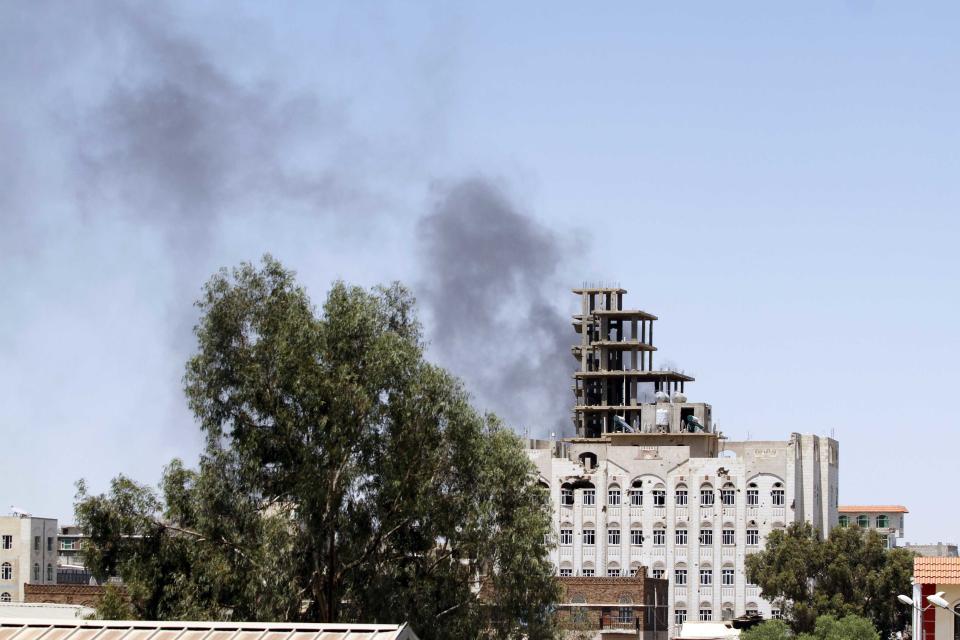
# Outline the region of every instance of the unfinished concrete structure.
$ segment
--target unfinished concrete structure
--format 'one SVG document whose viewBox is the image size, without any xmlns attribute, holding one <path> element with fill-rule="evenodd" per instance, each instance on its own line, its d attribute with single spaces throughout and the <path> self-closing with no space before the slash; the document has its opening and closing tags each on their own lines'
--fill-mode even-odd
<svg viewBox="0 0 960 640">
<path fill-rule="evenodd" d="M 557 545 L 551 555 L 560 576 L 628 576 L 648 566 L 651 577 L 667 579 L 671 622 L 718 620 L 750 613 L 778 616 L 778 607 L 762 598 L 759 588 L 745 580 L 745 557 L 763 548 L 768 533 L 796 521 L 807 521 L 825 534 L 837 524 L 838 444 L 831 438 L 793 433 L 784 441 L 728 441 L 713 425 L 710 404 L 686 401 L 686 385 L 694 379 L 680 372 L 653 368 L 653 314 L 623 309 L 623 288 L 580 288 L 582 310 L 573 320 L 581 341 L 572 349 L 581 366 L 574 376 L 576 436 L 560 442 L 531 441 L 528 452 L 552 497 Z"/>
</svg>

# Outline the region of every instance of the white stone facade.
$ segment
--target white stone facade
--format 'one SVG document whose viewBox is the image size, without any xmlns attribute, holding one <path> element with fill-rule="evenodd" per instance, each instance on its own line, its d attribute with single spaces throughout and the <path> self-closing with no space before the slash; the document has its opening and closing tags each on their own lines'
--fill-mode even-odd
<svg viewBox="0 0 960 640">
<path fill-rule="evenodd" d="M 755 585 L 746 584 L 745 556 L 762 548 L 769 532 L 795 521 L 808 521 L 824 534 L 837 524 L 838 442 L 823 436 L 792 434 L 788 441 L 728 442 L 708 429 L 708 433 L 610 434 L 606 437 L 574 439 L 562 442 L 532 441 L 527 452 L 537 468 L 541 482 L 549 487 L 554 507 L 555 546 L 551 557 L 561 576 L 625 574 L 638 566 L 646 566 L 650 576 L 669 579 L 670 622 L 679 623 L 685 610 L 687 620 L 732 618 L 753 610 L 767 617 L 776 614 Z"/>
<path fill-rule="evenodd" d="M 16 516 L 0 516 L 0 602 L 23 602 L 23 584 L 56 584 L 58 551 L 57 546 L 58 528 L 56 519 L 41 518 Z"/>
</svg>

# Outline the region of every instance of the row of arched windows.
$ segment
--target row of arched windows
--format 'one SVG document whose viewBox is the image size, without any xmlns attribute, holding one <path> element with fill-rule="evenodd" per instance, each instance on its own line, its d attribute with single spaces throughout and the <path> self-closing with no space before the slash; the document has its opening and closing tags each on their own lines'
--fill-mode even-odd
<svg viewBox="0 0 960 640">
<path fill-rule="evenodd" d="M 627 491 L 625 496 L 619 484 L 613 483 L 607 487 L 606 506 L 617 507 L 626 504 L 636 507 L 644 505 L 644 493 L 641 480 L 636 480 Z M 596 502 L 596 487 L 591 483 L 582 483 L 575 487 L 572 483 L 563 483 L 561 487 L 560 503 L 564 506 L 571 506 L 575 504 L 574 489 L 581 489 L 582 502 L 583 506 L 594 506 Z M 715 506 L 717 496 L 712 483 L 702 483 L 699 489 L 699 505 L 704 506 Z M 733 483 L 725 483 L 720 490 L 720 503 L 724 506 L 735 506 L 737 501 L 737 489 Z M 666 491 L 663 483 L 657 483 L 650 492 L 651 506 L 661 507 L 666 505 Z M 770 492 L 772 506 L 781 507 L 785 506 L 785 492 L 782 482 L 775 482 Z M 688 506 L 690 499 L 688 487 L 682 483 L 676 486 L 674 492 L 674 505 L 679 506 Z M 746 506 L 759 506 L 759 489 L 756 483 L 750 482 L 748 486 L 746 496 Z"/>
<path fill-rule="evenodd" d="M 860 528 L 870 528 L 870 517 L 864 514 L 860 514 L 853 523 Z M 875 522 L 875 528 L 889 528 L 889 517 L 884 514 L 876 515 Z M 841 515 L 839 518 L 839 526 L 844 527 L 850 526 L 851 521 L 848 515 Z"/>
</svg>

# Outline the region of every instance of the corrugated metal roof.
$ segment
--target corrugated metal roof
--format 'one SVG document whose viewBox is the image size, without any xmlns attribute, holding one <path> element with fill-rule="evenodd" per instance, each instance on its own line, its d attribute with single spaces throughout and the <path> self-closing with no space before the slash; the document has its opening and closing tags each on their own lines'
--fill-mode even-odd
<svg viewBox="0 0 960 640">
<path fill-rule="evenodd" d="M 109 621 L 38 619 L 0 620 L 0 640 L 419 640 L 408 625 L 359 624 L 261 623 L 170 621 Z"/>
<path fill-rule="evenodd" d="M 914 581 L 921 584 L 951 584 L 955 585 L 960 584 L 960 558 L 954 557 L 914 557 Z"/>
</svg>

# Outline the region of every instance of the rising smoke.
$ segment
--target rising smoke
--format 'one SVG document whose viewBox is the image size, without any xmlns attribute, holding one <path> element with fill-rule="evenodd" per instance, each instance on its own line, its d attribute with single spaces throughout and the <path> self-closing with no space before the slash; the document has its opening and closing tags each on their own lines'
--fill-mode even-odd
<svg viewBox="0 0 960 640">
<path fill-rule="evenodd" d="M 481 408 L 494 411 L 520 432 L 540 437 L 570 432 L 571 378 L 574 362 L 569 349 L 574 340 L 570 319 L 558 306 L 571 297 L 559 276 L 564 250 L 556 235 L 516 207 L 498 185 L 486 179 L 470 179 L 448 186 L 439 193 L 433 210 L 418 222 L 423 275 L 417 291 L 432 319 L 432 347 L 436 358 L 464 379 Z"/>
</svg>

